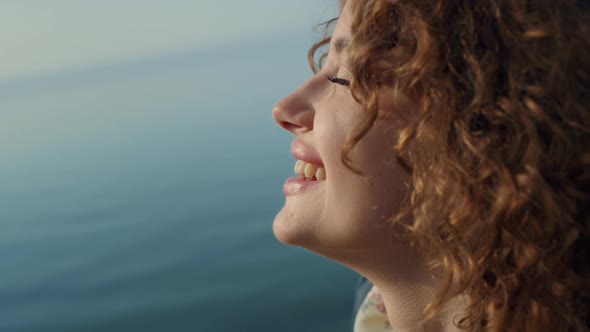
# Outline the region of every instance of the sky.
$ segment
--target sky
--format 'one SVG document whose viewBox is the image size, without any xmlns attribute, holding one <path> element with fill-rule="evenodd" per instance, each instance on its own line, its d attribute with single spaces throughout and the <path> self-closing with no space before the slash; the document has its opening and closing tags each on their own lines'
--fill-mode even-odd
<svg viewBox="0 0 590 332">
<path fill-rule="evenodd" d="M 0 55 L 0 81 L 8 81 L 25 77 L 33 77 L 66 69 L 87 67 L 102 64 L 114 63 L 162 54 L 209 48 L 232 43 L 263 38 L 267 36 L 298 31 L 311 31 L 313 25 L 332 17 L 337 10 L 337 0 L 299 0 L 293 1 L 259 0 L 87 0 L 0 0 L 0 41 L 2 48 Z"/>
</svg>

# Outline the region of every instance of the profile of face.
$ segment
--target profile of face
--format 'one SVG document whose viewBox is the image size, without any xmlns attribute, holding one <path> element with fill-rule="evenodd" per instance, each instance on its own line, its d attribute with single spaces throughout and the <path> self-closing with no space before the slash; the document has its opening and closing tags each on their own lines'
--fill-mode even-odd
<svg viewBox="0 0 590 332">
<path fill-rule="evenodd" d="M 295 170 L 296 176 L 287 180 L 283 188 L 286 196 L 286 203 L 274 220 L 273 229 L 276 237 L 282 242 L 301 246 L 320 254 L 348 265 L 356 265 L 358 261 L 381 254 L 396 246 L 395 240 L 392 236 L 391 219 L 408 199 L 410 176 L 398 162 L 393 151 L 400 125 L 415 107 L 407 98 L 382 95 L 379 113 L 384 115 L 354 148 L 349 155 L 353 166 L 361 171 L 363 176 L 353 173 L 341 161 L 341 150 L 348 141 L 349 135 L 357 125 L 363 107 L 355 101 L 347 85 L 351 77 L 348 65 L 346 48 L 351 34 L 351 9 L 349 0 L 342 11 L 333 33 L 327 59 L 321 70 L 299 88 L 277 103 L 273 111 L 273 117 L 280 126 L 293 134 L 295 138 L 291 150 L 296 160 Z"/>
</svg>

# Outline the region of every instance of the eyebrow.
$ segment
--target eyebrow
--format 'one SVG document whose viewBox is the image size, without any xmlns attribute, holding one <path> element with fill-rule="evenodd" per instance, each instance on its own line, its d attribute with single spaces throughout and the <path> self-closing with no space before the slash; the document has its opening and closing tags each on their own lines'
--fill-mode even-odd
<svg viewBox="0 0 590 332">
<path fill-rule="evenodd" d="M 341 37 L 337 38 L 334 44 L 335 52 L 339 54 L 341 53 L 348 47 L 349 43 L 349 39 L 344 37 Z"/>
</svg>

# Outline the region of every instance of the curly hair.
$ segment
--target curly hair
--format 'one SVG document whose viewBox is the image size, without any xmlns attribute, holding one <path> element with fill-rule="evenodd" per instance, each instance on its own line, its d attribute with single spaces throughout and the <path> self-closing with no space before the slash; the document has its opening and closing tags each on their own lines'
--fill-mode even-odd
<svg viewBox="0 0 590 332">
<path fill-rule="evenodd" d="M 461 293 L 468 298 L 468 308 L 455 316 L 455 324 L 462 329 L 474 331 L 588 331 L 589 321 L 588 307 L 590 296 L 590 170 L 590 6 L 588 2 L 568 0 L 513 1 L 405 0 L 398 1 L 369 0 L 352 2 L 352 32 L 348 59 L 352 75 L 351 92 L 365 110 L 342 152 L 342 161 L 353 171 L 359 173 L 347 155 L 379 119 L 379 94 L 403 92 L 420 106 L 413 120 L 402 130 L 393 151 L 402 163 L 405 159 L 412 175 L 412 197 L 406 209 L 392 219 L 393 223 L 410 218 L 409 230 L 417 246 L 430 260 L 433 270 L 442 268 L 443 287 L 424 313 L 425 319 L 436 315 L 447 301 Z M 328 33 L 309 50 L 309 61 L 314 72 L 320 69 L 325 53 L 316 64 L 313 56 L 331 41 Z"/>
</svg>

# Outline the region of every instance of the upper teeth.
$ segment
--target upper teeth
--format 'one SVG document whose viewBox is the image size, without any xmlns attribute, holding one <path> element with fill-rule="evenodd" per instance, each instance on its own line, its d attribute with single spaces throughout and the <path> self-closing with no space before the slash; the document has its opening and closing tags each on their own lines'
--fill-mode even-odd
<svg viewBox="0 0 590 332">
<path fill-rule="evenodd" d="M 317 167 L 313 165 L 300 160 L 297 160 L 294 168 L 294 172 L 303 176 L 308 180 L 322 180 L 326 180 L 326 174 L 324 167 L 315 168 Z"/>
</svg>

